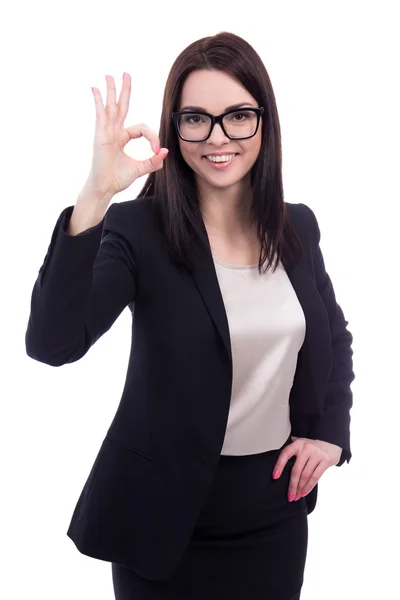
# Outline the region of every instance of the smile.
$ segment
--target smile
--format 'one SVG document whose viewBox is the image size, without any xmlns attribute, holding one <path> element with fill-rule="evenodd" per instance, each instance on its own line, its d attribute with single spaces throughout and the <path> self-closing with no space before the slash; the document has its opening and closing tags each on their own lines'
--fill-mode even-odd
<svg viewBox="0 0 400 600">
<path fill-rule="evenodd" d="M 219 170 L 224 170 L 230 167 L 236 158 L 237 154 L 228 154 L 219 156 L 213 155 L 207 155 L 204 157 L 211 168 Z"/>
<path fill-rule="evenodd" d="M 214 162 L 228 162 L 234 158 L 235 154 L 229 154 L 225 155 L 218 156 L 214 155 L 207 155 L 206 157 L 209 161 Z"/>
</svg>

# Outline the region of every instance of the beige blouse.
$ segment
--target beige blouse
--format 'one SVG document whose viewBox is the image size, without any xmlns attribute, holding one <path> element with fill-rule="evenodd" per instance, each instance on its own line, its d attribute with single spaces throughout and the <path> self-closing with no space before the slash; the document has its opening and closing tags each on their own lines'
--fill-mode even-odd
<svg viewBox="0 0 400 600">
<path fill-rule="evenodd" d="M 215 268 L 227 315 L 230 332 L 233 362 L 233 382 L 230 409 L 225 438 L 221 455 L 241 455 L 254 454 L 280 448 L 287 439 L 291 431 L 289 407 L 289 397 L 296 369 L 298 353 L 304 341 L 306 324 L 303 310 L 281 261 L 274 274 L 270 271 L 260 276 L 256 265 L 242 266 L 225 264 L 213 255 Z"/>
</svg>

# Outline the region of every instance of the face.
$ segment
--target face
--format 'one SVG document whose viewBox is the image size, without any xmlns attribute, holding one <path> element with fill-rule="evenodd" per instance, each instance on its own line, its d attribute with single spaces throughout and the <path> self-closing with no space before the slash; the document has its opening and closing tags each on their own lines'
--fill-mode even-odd
<svg viewBox="0 0 400 600">
<path fill-rule="evenodd" d="M 250 172 L 258 156 L 261 145 L 261 118 L 257 134 L 251 138 L 237 141 L 225 136 L 219 124 L 215 125 L 209 138 L 203 142 L 185 142 L 179 138 L 180 150 L 185 161 L 195 173 L 195 177 L 200 187 L 225 188 L 240 185 L 246 181 L 250 181 Z M 257 108 L 258 104 L 246 89 L 235 79 L 225 72 L 214 70 L 202 70 L 192 72 L 188 77 L 183 86 L 179 111 L 186 110 L 202 110 L 214 116 L 227 112 L 232 105 L 239 105 L 235 108 L 250 107 Z M 226 164 L 210 162 L 207 156 L 212 155 L 235 155 Z M 235 118 L 241 119 L 240 115 Z"/>
</svg>

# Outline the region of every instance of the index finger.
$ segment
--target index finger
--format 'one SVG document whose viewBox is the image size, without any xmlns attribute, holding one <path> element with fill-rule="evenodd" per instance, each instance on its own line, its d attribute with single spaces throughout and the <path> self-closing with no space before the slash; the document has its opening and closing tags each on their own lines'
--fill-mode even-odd
<svg viewBox="0 0 400 600">
<path fill-rule="evenodd" d="M 275 464 L 273 471 L 273 475 L 275 479 L 278 478 L 283 471 L 287 463 L 292 457 L 297 455 L 297 449 L 294 445 L 294 443 L 291 443 L 283 449 L 279 455 L 277 462 Z"/>
<path fill-rule="evenodd" d="M 152 149 L 155 154 L 158 154 L 160 150 L 160 143 L 159 136 L 144 123 L 138 124 L 125 129 L 128 133 L 131 139 L 135 139 L 143 136 L 149 141 Z"/>
</svg>

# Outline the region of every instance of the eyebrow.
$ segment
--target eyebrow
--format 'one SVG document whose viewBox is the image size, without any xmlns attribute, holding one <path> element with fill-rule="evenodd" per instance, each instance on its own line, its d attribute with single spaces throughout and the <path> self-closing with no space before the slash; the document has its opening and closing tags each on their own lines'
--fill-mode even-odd
<svg viewBox="0 0 400 600">
<path fill-rule="evenodd" d="M 239 103 L 226 107 L 226 108 L 224 112 L 228 112 L 228 111 L 240 108 L 247 107 L 258 108 L 251 103 L 247 102 L 241 102 L 243 103 Z M 180 109 L 182 111 L 188 110 L 192 111 L 207 112 L 204 108 L 197 106 L 186 106 Z"/>
</svg>

